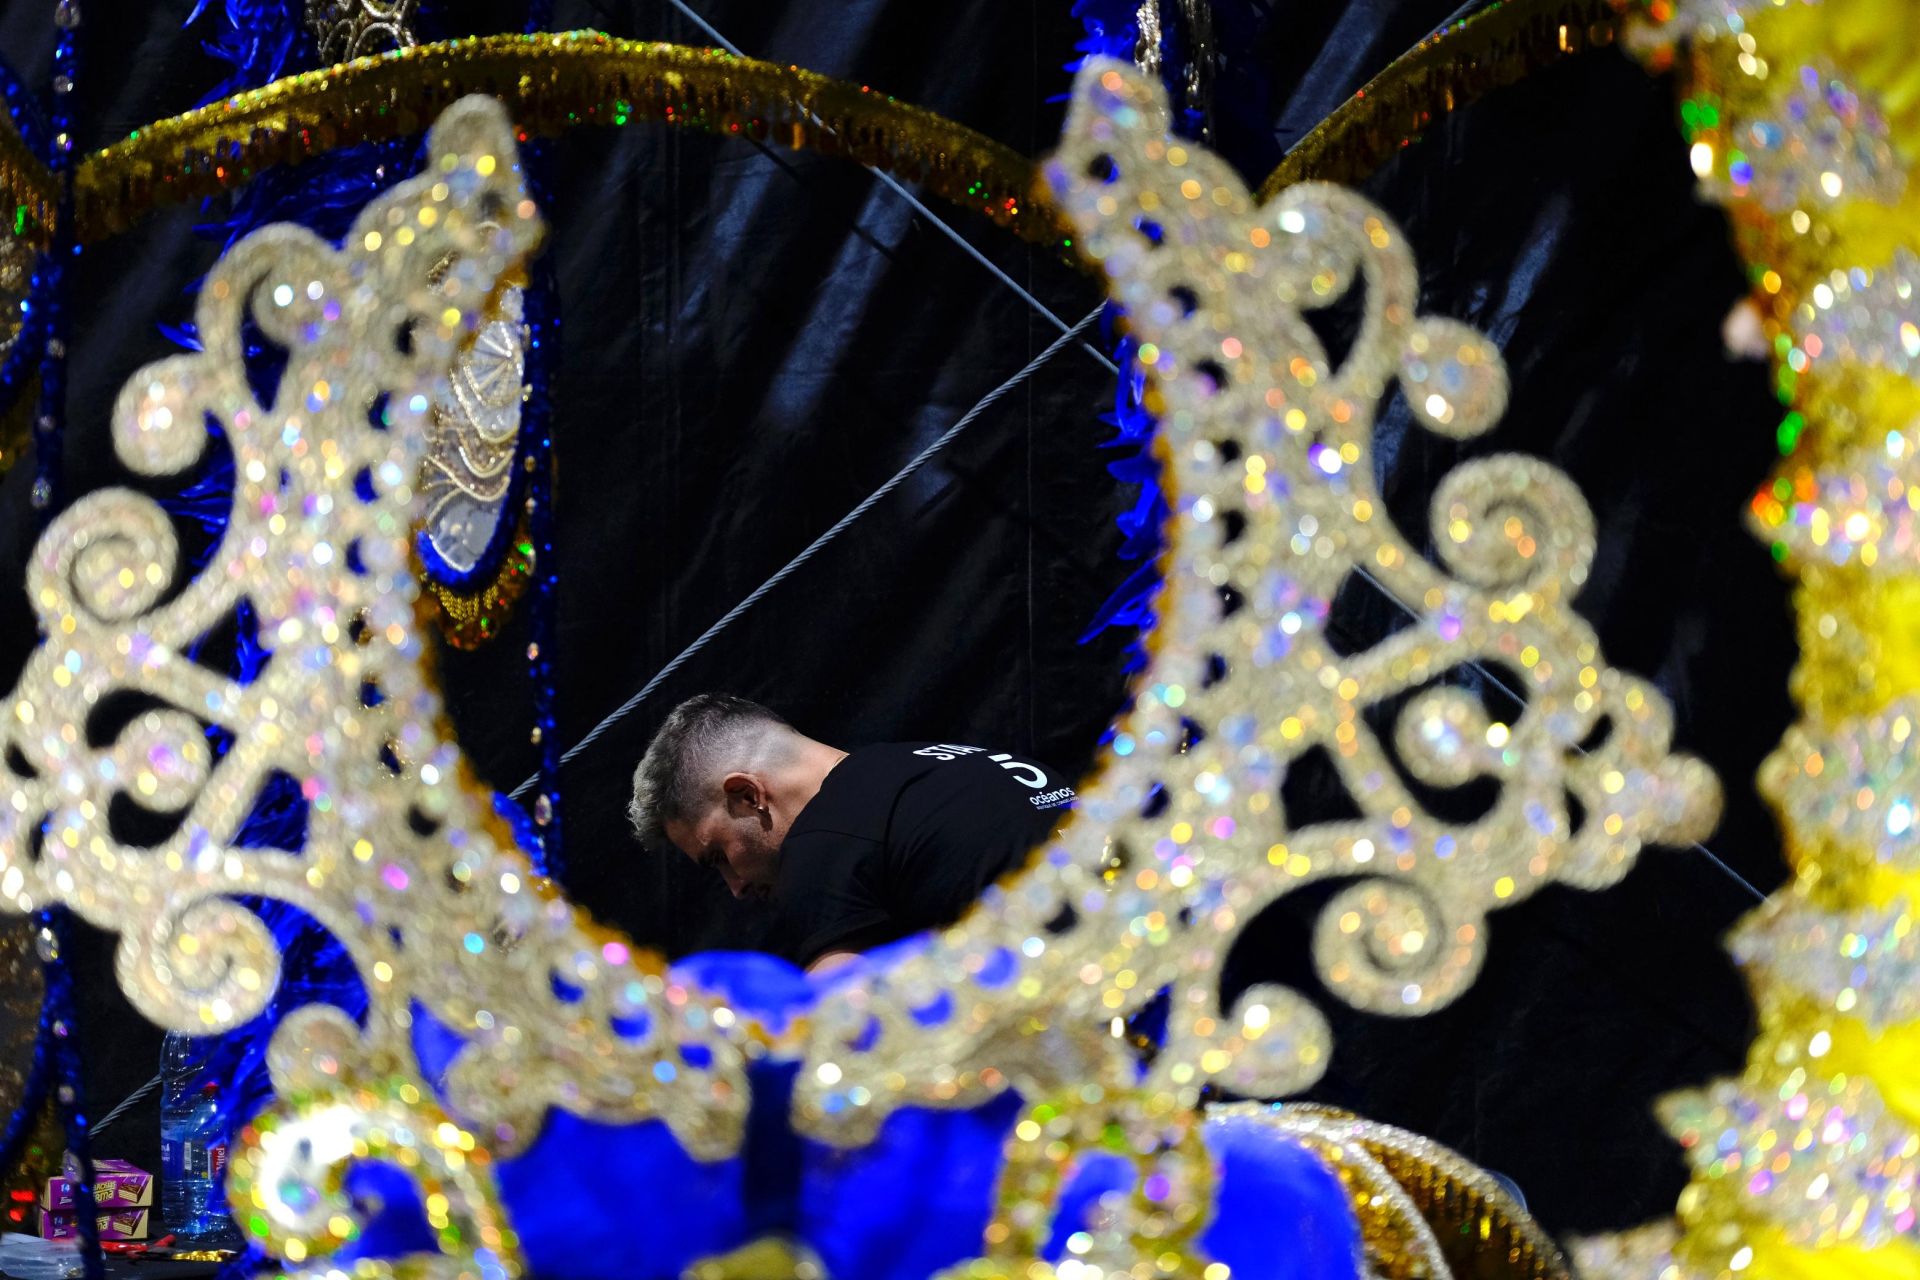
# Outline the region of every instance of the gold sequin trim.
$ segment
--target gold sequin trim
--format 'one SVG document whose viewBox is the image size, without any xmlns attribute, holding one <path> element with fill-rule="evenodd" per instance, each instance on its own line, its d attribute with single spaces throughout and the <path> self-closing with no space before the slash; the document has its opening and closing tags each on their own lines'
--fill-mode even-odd
<svg viewBox="0 0 1920 1280">
<path fill-rule="evenodd" d="M 1499 88 L 1519 82 L 1540 69 L 1587 50 L 1611 45 L 1617 35 L 1617 8 L 1606 0 L 1584 0 L 1576 4 L 1511 3 L 1499 5 L 1432 35 L 1390 65 L 1301 139 L 1261 185 L 1258 198 L 1265 203 L 1288 185 L 1307 180 L 1353 183 L 1369 176 L 1398 151 L 1411 145 L 1437 120 Z"/>
<path fill-rule="evenodd" d="M 531 584 L 538 559 L 522 520 L 498 573 L 478 590 L 465 594 L 422 573 L 419 580 L 438 609 L 438 620 L 443 635 L 454 648 L 473 650 L 496 636 L 499 626 Z"/>
<path fill-rule="evenodd" d="M 1052 241 L 1059 232 L 1051 214 L 1033 192 L 1032 161 L 970 129 L 872 89 L 797 69 L 705 50 L 579 32 L 549 35 L 503 35 L 419 45 L 298 75 L 150 125 L 81 161 L 74 174 L 79 240 L 98 241 L 125 229 L 153 208 L 190 201 L 243 185 L 264 166 L 297 162 L 355 143 L 418 133 L 452 101 L 481 92 L 502 100 L 521 132 L 553 133 L 574 125 L 654 121 L 850 158 L 895 173 L 1034 242 Z M 51 239 L 53 182 L 12 133 L 0 128 L 0 195 L 23 210 L 23 231 L 42 246 Z"/>
</svg>

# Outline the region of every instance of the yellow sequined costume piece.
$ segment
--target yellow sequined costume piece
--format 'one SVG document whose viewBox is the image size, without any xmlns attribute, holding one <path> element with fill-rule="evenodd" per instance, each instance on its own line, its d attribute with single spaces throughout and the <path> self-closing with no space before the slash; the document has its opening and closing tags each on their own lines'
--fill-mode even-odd
<svg viewBox="0 0 1920 1280">
<path fill-rule="evenodd" d="M 1920 60 L 1914 57 L 1912 6 L 1868 1 L 1686 4 L 1654 6 L 1663 22 L 1635 38 L 1657 67 L 1680 62 L 1689 156 L 1706 192 L 1725 202 L 1750 273 L 1782 403 L 1780 468 L 1751 500 L 1750 523 L 1795 578 L 1802 657 L 1792 687 L 1803 714 L 1762 768 L 1760 787 L 1778 811 L 1793 879 L 1734 930 L 1730 944 L 1754 988 L 1761 1028 L 1743 1075 L 1666 1101 L 1662 1112 L 1695 1168 L 1675 1222 L 1585 1243 L 1577 1253 L 1590 1280 L 1914 1280 L 1920 1273 L 1915 1195 L 1920 1189 L 1920 856 L 1920 545 L 1915 544 L 1920 497 L 1920 295 L 1920 186 L 1911 176 L 1920 149 Z"/>
</svg>

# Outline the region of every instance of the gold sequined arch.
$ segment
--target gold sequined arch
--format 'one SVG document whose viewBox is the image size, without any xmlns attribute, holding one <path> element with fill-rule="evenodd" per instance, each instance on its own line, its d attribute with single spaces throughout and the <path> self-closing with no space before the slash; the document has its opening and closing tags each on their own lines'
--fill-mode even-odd
<svg viewBox="0 0 1920 1280">
<path fill-rule="evenodd" d="M 1269 201 L 1287 186 L 1306 179 L 1351 183 L 1366 179 L 1397 152 L 1412 145 L 1448 114 L 1499 88 L 1516 83 L 1571 56 L 1613 46 L 1629 4 L 1608 0 L 1537 0 L 1533 3 L 1495 3 L 1463 21 L 1447 24 L 1402 55 L 1309 131 L 1259 186 L 1259 199 Z"/>
<path fill-rule="evenodd" d="M 150 209 L 238 188 L 268 165 L 299 162 L 357 142 L 419 133 L 441 108 L 467 93 L 489 93 L 505 102 L 523 131 L 552 132 L 579 126 L 657 122 L 841 155 L 921 181 L 935 194 L 1035 242 L 1058 242 L 1062 229 L 1026 157 L 961 125 L 870 88 L 725 52 L 579 32 L 466 38 L 395 50 L 296 75 L 181 115 L 156 121 L 78 162 L 75 179 L 77 238 L 87 244 L 124 230 Z M 1311 132 L 1260 186 L 1262 200 L 1295 180 L 1357 180 L 1450 112 L 1571 55 L 1612 44 L 1623 7 L 1609 0 L 1512 0 L 1433 34 L 1396 61 Z M 0 203 L 15 210 L 17 230 L 38 247 L 48 244 L 57 214 L 54 181 L 9 127 L 0 126 Z"/>
<path fill-rule="evenodd" d="M 582 125 L 668 124 L 838 155 L 888 169 L 1031 240 L 1050 241 L 1057 228 L 1030 200 L 1032 162 L 971 129 L 873 90 L 813 73 L 707 49 L 632 40 L 586 31 L 533 36 L 503 35 L 452 40 L 379 54 L 290 77 L 194 111 L 155 122 L 80 161 L 74 170 L 76 233 L 83 243 L 117 234 L 151 209 L 240 187 L 264 166 L 292 163 L 361 141 L 418 134 L 449 104 L 471 93 L 488 94 L 506 105 L 524 137 Z M 52 180 L 10 132 L 0 128 L 0 191 L 20 213 L 25 235 L 47 244 L 55 215 Z"/>
</svg>

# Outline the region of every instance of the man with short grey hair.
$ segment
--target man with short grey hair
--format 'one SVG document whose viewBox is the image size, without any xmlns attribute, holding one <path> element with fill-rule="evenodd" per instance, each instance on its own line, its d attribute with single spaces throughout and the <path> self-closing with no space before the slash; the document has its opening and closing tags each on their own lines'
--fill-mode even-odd
<svg viewBox="0 0 1920 1280">
<path fill-rule="evenodd" d="M 814 967 L 959 918 L 992 880 L 1024 865 L 1028 852 L 1048 838 L 1074 801 L 1073 789 L 1043 767 L 1009 754 L 949 743 L 880 744 L 849 752 L 812 739 L 763 706 L 731 695 L 709 693 L 690 698 L 668 714 L 635 771 L 629 814 L 638 837 L 651 848 L 670 846 L 721 875 L 736 897 L 767 900 L 774 914 L 776 949 L 799 965 Z"/>
</svg>

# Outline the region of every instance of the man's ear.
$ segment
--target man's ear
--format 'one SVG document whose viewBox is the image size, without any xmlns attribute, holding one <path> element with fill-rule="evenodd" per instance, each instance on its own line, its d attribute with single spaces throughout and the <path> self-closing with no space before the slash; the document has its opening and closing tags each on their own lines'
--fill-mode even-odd
<svg viewBox="0 0 1920 1280">
<path fill-rule="evenodd" d="M 731 772 L 722 779 L 722 789 L 729 814 L 735 816 L 744 816 L 746 812 L 758 811 L 766 804 L 765 790 L 759 779 L 750 774 L 742 772 Z"/>
</svg>

